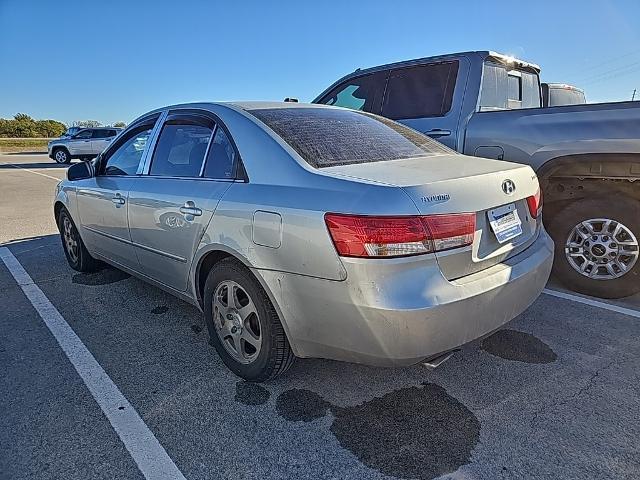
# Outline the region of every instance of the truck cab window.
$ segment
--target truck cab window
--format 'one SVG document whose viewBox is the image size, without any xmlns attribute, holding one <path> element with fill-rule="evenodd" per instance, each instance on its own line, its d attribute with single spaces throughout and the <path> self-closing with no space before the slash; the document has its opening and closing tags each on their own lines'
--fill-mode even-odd
<svg viewBox="0 0 640 480">
<path fill-rule="evenodd" d="M 383 71 L 351 79 L 344 82 L 333 89 L 321 99 L 318 103 L 329 105 L 337 106 L 374 113 L 379 113 L 387 77 L 388 71 Z"/>
</svg>

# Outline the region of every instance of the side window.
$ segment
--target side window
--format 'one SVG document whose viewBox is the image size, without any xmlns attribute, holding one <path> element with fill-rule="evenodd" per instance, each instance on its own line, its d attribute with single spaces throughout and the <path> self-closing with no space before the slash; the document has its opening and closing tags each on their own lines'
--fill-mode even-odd
<svg viewBox="0 0 640 480">
<path fill-rule="evenodd" d="M 109 131 L 101 129 L 95 129 L 97 130 L 93 130 L 92 138 L 95 139 L 100 139 L 105 138 L 108 136 L 107 132 Z"/>
<path fill-rule="evenodd" d="M 456 61 L 400 69 L 392 71 L 389 78 L 382 111 L 382 115 L 392 120 L 444 116 L 451 108 L 458 69 L 458 62 Z"/>
<path fill-rule="evenodd" d="M 86 129 L 81 131 L 74 136 L 74 138 L 79 139 L 90 139 L 92 136 L 92 130 L 88 129 Z"/>
<path fill-rule="evenodd" d="M 127 135 L 116 149 L 106 160 L 102 165 L 102 171 L 104 175 L 132 175 L 136 174 L 141 158 L 154 125 L 145 125 L 131 131 Z"/>
<path fill-rule="evenodd" d="M 212 133 L 212 129 L 203 125 L 187 124 L 176 119 L 176 123 L 168 122 L 163 126 L 152 160 L 150 171 L 150 175 L 181 177 L 198 177 L 200 172 L 207 148 L 208 143 Z"/>
<path fill-rule="evenodd" d="M 355 78 L 343 83 L 336 87 L 321 99 L 318 103 L 344 107 L 356 110 L 360 110 L 372 113 L 379 113 L 388 73 L 387 71 L 383 71 Z"/>
<path fill-rule="evenodd" d="M 204 175 L 206 178 L 221 179 L 231 179 L 235 177 L 235 151 L 230 141 L 225 132 L 222 128 L 218 127 L 215 133 L 206 161 Z"/>
</svg>

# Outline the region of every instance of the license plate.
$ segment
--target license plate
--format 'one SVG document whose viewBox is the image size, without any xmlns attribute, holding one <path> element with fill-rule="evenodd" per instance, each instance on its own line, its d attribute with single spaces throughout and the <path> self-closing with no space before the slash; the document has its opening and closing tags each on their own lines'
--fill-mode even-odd
<svg viewBox="0 0 640 480">
<path fill-rule="evenodd" d="M 489 211 L 488 216 L 491 227 L 499 243 L 504 243 L 522 234 L 522 224 L 517 211 L 515 204 L 512 203 Z"/>
</svg>

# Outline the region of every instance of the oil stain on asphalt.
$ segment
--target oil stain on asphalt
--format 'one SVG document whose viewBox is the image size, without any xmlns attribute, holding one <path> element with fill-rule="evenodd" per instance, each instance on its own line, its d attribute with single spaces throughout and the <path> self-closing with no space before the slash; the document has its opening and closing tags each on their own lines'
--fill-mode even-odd
<svg viewBox="0 0 640 480">
<path fill-rule="evenodd" d="M 286 420 L 307 422 L 322 417 L 330 410 L 334 417 L 330 430 L 342 446 L 356 456 L 362 463 L 387 475 L 399 478 L 430 479 L 455 471 L 470 461 L 472 452 L 480 438 L 480 423 L 472 412 L 438 385 L 425 382 L 421 387 L 411 387 L 400 389 L 353 407 L 340 407 L 332 405 L 317 394 L 308 390 L 294 389 L 283 392 L 277 399 L 276 410 Z"/>
<path fill-rule="evenodd" d="M 482 341 L 481 348 L 492 355 L 505 359 L 527 363 L 536 364 L 553 363 L 557 358 L 556 353 L 545 343 L 536 337 L 530 334 L 514 330 L 506 329 L 498 331 Z"/>
<path fill-rule="evenodd" d="M 151 311 L 152 314 L 158 315 L 166 313 L 169 309 L 169 307 L 165 305 L 161 305 L 161 306 L 154 307 Z"/>
<path fill-rule="evenodd" d="M 239 403 L 249 406 L 255 406 L 265 404 L 268 400 L 270 396 L 270 392 L 258 384 L 242 381 L 236 382 L 236 391 L 235 400 Z"/>
<path fill-rule="evenodd" d="M 80 273 L 73 275 L 72 280 L 73 283 L 82 285 L 95 286 L 110 284 L 127 279 L 130 275 L 118 269 L 108 267 L 96 272 L 88 273 Z"/>
</svg>

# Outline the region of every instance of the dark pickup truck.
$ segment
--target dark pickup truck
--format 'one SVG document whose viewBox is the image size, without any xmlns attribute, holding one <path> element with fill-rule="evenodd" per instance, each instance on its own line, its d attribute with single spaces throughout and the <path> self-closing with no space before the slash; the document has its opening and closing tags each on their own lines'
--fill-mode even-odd
<svg viewBox="0 0 640 480">
<path fill-rule="evenodd" d="M 540 68 L 536 65 L 490 51 L 476 51 L 425 58 L 358 70 L 337 81 L 316 98 L 313 102 L 352 108 L 382 115 L 405 124 L 436 139 L 461 153 L 528 164 L 536 170 L 544 195 L 545 206 L 544 223 L 556 243 L 554 272 L 561 281 L 576 291 L 606 298 L 618 298 L 640 292 L 640 102 L 626 102 L 574 105 L 542 108 L 539 74 Z"/>
</svg>

